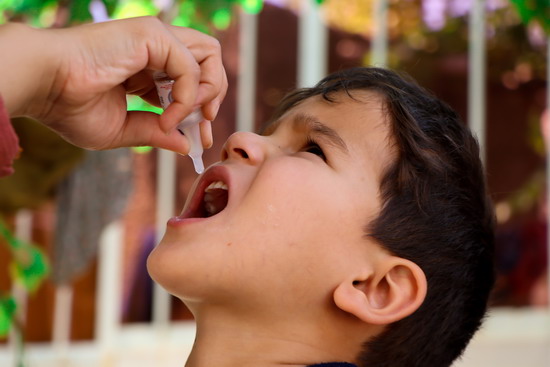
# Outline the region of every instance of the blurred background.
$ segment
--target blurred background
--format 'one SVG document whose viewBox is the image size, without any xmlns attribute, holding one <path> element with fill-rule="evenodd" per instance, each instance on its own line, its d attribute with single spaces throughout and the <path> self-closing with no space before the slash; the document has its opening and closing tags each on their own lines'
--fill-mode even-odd
<svg viewBox="0 0 550 367">
<path fill-rule="evenodd" d="M 408 73 L 459 112 L 481 140 L 490 190 L 496 206 L 498 283 L 491 301 L 491 316 L 456 367 L 495 366 L 550 367 L 550 325 L 548 294 L 547 181 L 545 136 L 550 134 L 547 91 L 548 37 L 550 30 L 550 2 L 541 0 L 135 0 L 0 0 L 0 22 L 23 22 L 36 27 L 53 28 L 151 14 L 169 23 L 198 29 L 220 39 L 230 88 L 214 125 L 214 146 L 204 154 L 205 165 L 219 160 L 222 143 L 234 130 L 255 130 L 265 122 L 282 96 L 297 86 L 310 86 L 331 71 L 362 65 L 389 67 Z M 13 122 L 24 150 L 15 164 L 15 175 L 0 180 L 0 335 L 0 366 L 182 366 L 194 338 L 193 318 L 183 304 L 154 285 L 145 269 L 146 258 L 164 232 L 165 220 L 180 212 L 196 175 L 189 158 L 146 148 L 117 150 L 109 152 L 85 152 L 66 143 L 33 120 L 19 119 Z M 129 96 L 128 109 L 159 110 Z"/>
</svg>

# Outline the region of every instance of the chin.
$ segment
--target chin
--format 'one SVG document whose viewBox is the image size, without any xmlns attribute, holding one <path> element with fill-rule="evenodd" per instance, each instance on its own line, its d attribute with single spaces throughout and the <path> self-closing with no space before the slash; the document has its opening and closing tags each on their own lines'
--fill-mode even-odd
<svg viewBox="0 0 550 367">
<path fill-rule="evenodd" d="M 161 243 L 152 250 L 147 259 L 147 270 L 152 279 L 161 286 L 168 292 L 176 296 L 178 292 L 177 286 L 178 282 L 178 274 L 175 270 L 173 265 L 174 259 L 170 257 L 169 253 L 166 252 Z"/>
<path fill-rule="evenodd" d="M 196 262 L 179 261 L 183 259 L 169 250 L 175 247 L 161 242 L 149 255 L 147 259 L 147 270 L 152 279 L 169 293 L 174 296 L 180 299 L 193 299 L 200 298 L 204 289 L 202 289 L 202 284 L 197 277 L 197 273 Z M 184 256 L 183 260 L 190 257 Z"/>
<path fill-rule="evenodd" d="M 162 263 L 161 259 L 161 254 L 162 250 L 159 250 L 159 245 L 153 249 L 153 251 L 148 255 L 146 266 L 147 266 L 147 270 L 152 279 L 158 284 L 163 285 L 162 280 L 165 276 L 161 263 Z"/>
</svg>

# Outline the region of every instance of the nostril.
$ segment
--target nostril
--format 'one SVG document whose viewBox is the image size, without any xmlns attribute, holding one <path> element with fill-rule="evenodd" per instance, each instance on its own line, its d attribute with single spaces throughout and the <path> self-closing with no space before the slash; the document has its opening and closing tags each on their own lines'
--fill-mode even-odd
<svg viewBox="0 0 550 367">
<path fill-rule="evenodd" d="M 233 151 L 237 154 L 241 156 L 242 158 L 246 159 L 250 158 L 249 157 L 245 150 L 244 150 L 240 148 L 234 148 Z"/>
</svg>

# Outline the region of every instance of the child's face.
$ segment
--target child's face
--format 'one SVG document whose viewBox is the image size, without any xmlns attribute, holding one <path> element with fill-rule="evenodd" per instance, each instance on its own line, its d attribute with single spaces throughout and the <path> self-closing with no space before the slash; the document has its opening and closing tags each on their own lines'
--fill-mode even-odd
<svg viewBox="0 0 550 367">
<path fill-rule="evenodd" d="M 344 94 L 335 95 L 337 103 L 329 103 L 318 96 L 307 99 L 286 113 L 261 136 L 242 132 L 232 135 L 225 144 L 222 161 L 209 168 L 195 184 L 194 193 L 188 200 L 182 216 L 172 219 L 161 243 L 150 256 L 148 264 L 150 275 L 170 292 L 184 300 L 193 311 L 202 305 L 247 306 L 257 306 L 265 312 L 270 305 L 282 309 L 319 301 L 324 302 L 338 284 L 351 274 L 349 270 L 362 269 L 383 250 L 365 235 L 365 227 L 380 211 L 379 184 L 384 170 L 393 158 L 389 135 L 389 126 L 382 110 L 380 98 L 374 93 L 354 92 L 355 101 Z M 226 208 L 209 218 L 189 218 L 205 215 L 202 202 L 205 187 L 214 180 L 227 183 L 229 197 Z"/>
</svg>

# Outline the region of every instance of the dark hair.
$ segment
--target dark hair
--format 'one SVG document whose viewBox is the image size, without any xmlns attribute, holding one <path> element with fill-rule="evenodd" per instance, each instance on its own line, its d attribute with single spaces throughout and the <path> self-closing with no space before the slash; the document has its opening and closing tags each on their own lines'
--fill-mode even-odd
<svg viewBox="0 0 550 367">
<path fill-rule="evenodd" d="M 274 119 L 309 97 L 320 95 L 329 102 L 336 102 L 331 96 L 337 92 L 343 92 L 353 99 L 352 90 L 371 90 L 382 96 L 391 126 L 392 138 L 398 157 L 387 167 L 380 184 L 382 208 L 378 217 L 366 226 L 365 235 L 373 238 L 394 255 L 413 261 L 424 271 L 428 284 L 427 296 L 420 308 L 413 314 L 388 326 L 382 333 L 365 343 L 364 349 L 358 358 L 361 366 L 392 367 L 418 366 L 429 367 L 450 366 L 461 354 L 480 325 L 486 313 L 488 300 L 495 279 L 493 262 L 494 230 L 494 216 L 491 202 L 488 197 L 478 145 L 475 139 L 453 110 L 406 76 L 382 68 L 355 68 L 337 72 L 323 79 L 315 87 L 298 89 L 284 98 L 275 114 Z"/>
</svg>

